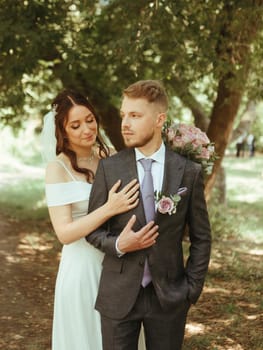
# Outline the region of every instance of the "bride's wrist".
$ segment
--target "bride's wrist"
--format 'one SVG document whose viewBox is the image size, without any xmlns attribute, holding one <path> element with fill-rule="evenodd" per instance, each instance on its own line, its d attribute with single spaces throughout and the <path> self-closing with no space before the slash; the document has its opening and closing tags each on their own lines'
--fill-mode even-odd
<svg viewBox="0 0 263 350">
<path fill-rule="evenodd" d="M 111 204 L 107 201 L 104 206 L 105 213 L 108 218 L 110 218 L 116 214 L 114 211 L 114 210 Z"/>
</svg>

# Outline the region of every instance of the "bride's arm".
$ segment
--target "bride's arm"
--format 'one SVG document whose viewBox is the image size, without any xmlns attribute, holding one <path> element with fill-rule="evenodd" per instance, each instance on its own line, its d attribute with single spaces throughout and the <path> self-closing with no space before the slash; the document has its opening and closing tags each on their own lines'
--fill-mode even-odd
<svg viewBox="0 0 263 350">
<path fill-rule="evenodd" d="M 74 221 L 72 219 L 72 208 L 70 204 L 57 206 L 51 206 L 48 208 L 51 221 L 57 236 L 61 243 L 68 244 L 88 235 L 113 216 L 130 210 L 134 208 L 138 205 L 139 185 L 135 178 L 120 191 L 118 193 L 117 191 L 122 181 L 118 180 L 109 192 L 108 199 L 106 203 L 92 212 Z M 65 178 L 60 178 L 64 175 L 62 170 L 60 177 L 57 171 L 54 179 L 57 183 L 65 181 Z M 50 175 L 47 175 L 48 181 L 50 184 Z"/>
</svg>

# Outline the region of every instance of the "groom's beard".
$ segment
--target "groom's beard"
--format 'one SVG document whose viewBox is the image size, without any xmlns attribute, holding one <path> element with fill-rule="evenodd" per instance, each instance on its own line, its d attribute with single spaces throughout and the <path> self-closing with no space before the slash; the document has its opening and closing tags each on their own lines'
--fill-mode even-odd
<svg viewBox="0 0 263 350">
<path fill-rule="evenodd" d="M 124 142 L 126 147 L 131 148 L 138 148 L 143 147 L 147 144 L 152 141 L 154 137 L 154 133 L 152 132 L 151 134 L 147 135 L 145 135 L 138 140 L 139 139 L 134 139 L 133 137 L 125 136 L 125 135 L 123 136 Z"/>
</svg>

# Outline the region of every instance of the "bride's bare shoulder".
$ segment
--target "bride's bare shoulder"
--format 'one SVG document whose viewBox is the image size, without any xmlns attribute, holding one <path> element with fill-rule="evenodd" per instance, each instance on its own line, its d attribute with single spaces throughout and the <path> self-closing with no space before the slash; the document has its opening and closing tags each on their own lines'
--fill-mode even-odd
<svg viewBox="0 0 263 350">
<path fill-rule="evenodd" d="M 70 163 L 66 157 L 59 155 L 52 161 L 51 161 L 47 164 L 45 176 L 45 182 L 48 184 L 66 182 L 68 181 L 68 174 L 64 167 L 68 168 Z"/>
</svg>

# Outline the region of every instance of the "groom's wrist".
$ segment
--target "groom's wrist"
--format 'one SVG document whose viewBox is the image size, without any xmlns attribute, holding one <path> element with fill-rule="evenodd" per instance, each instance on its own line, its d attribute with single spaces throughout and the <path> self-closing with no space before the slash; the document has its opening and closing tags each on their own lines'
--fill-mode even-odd
<svg viewBox="0 0 263 350">
<path fill-rule="evenodd" d="M 126 252 L 121 251 L 118 246 L 119 238 L 119 236 L 116 240 L 115 244 L 115 248 L 118 256 L 119 257 L 123 256 L 125 253 Z"/>
</svg>

